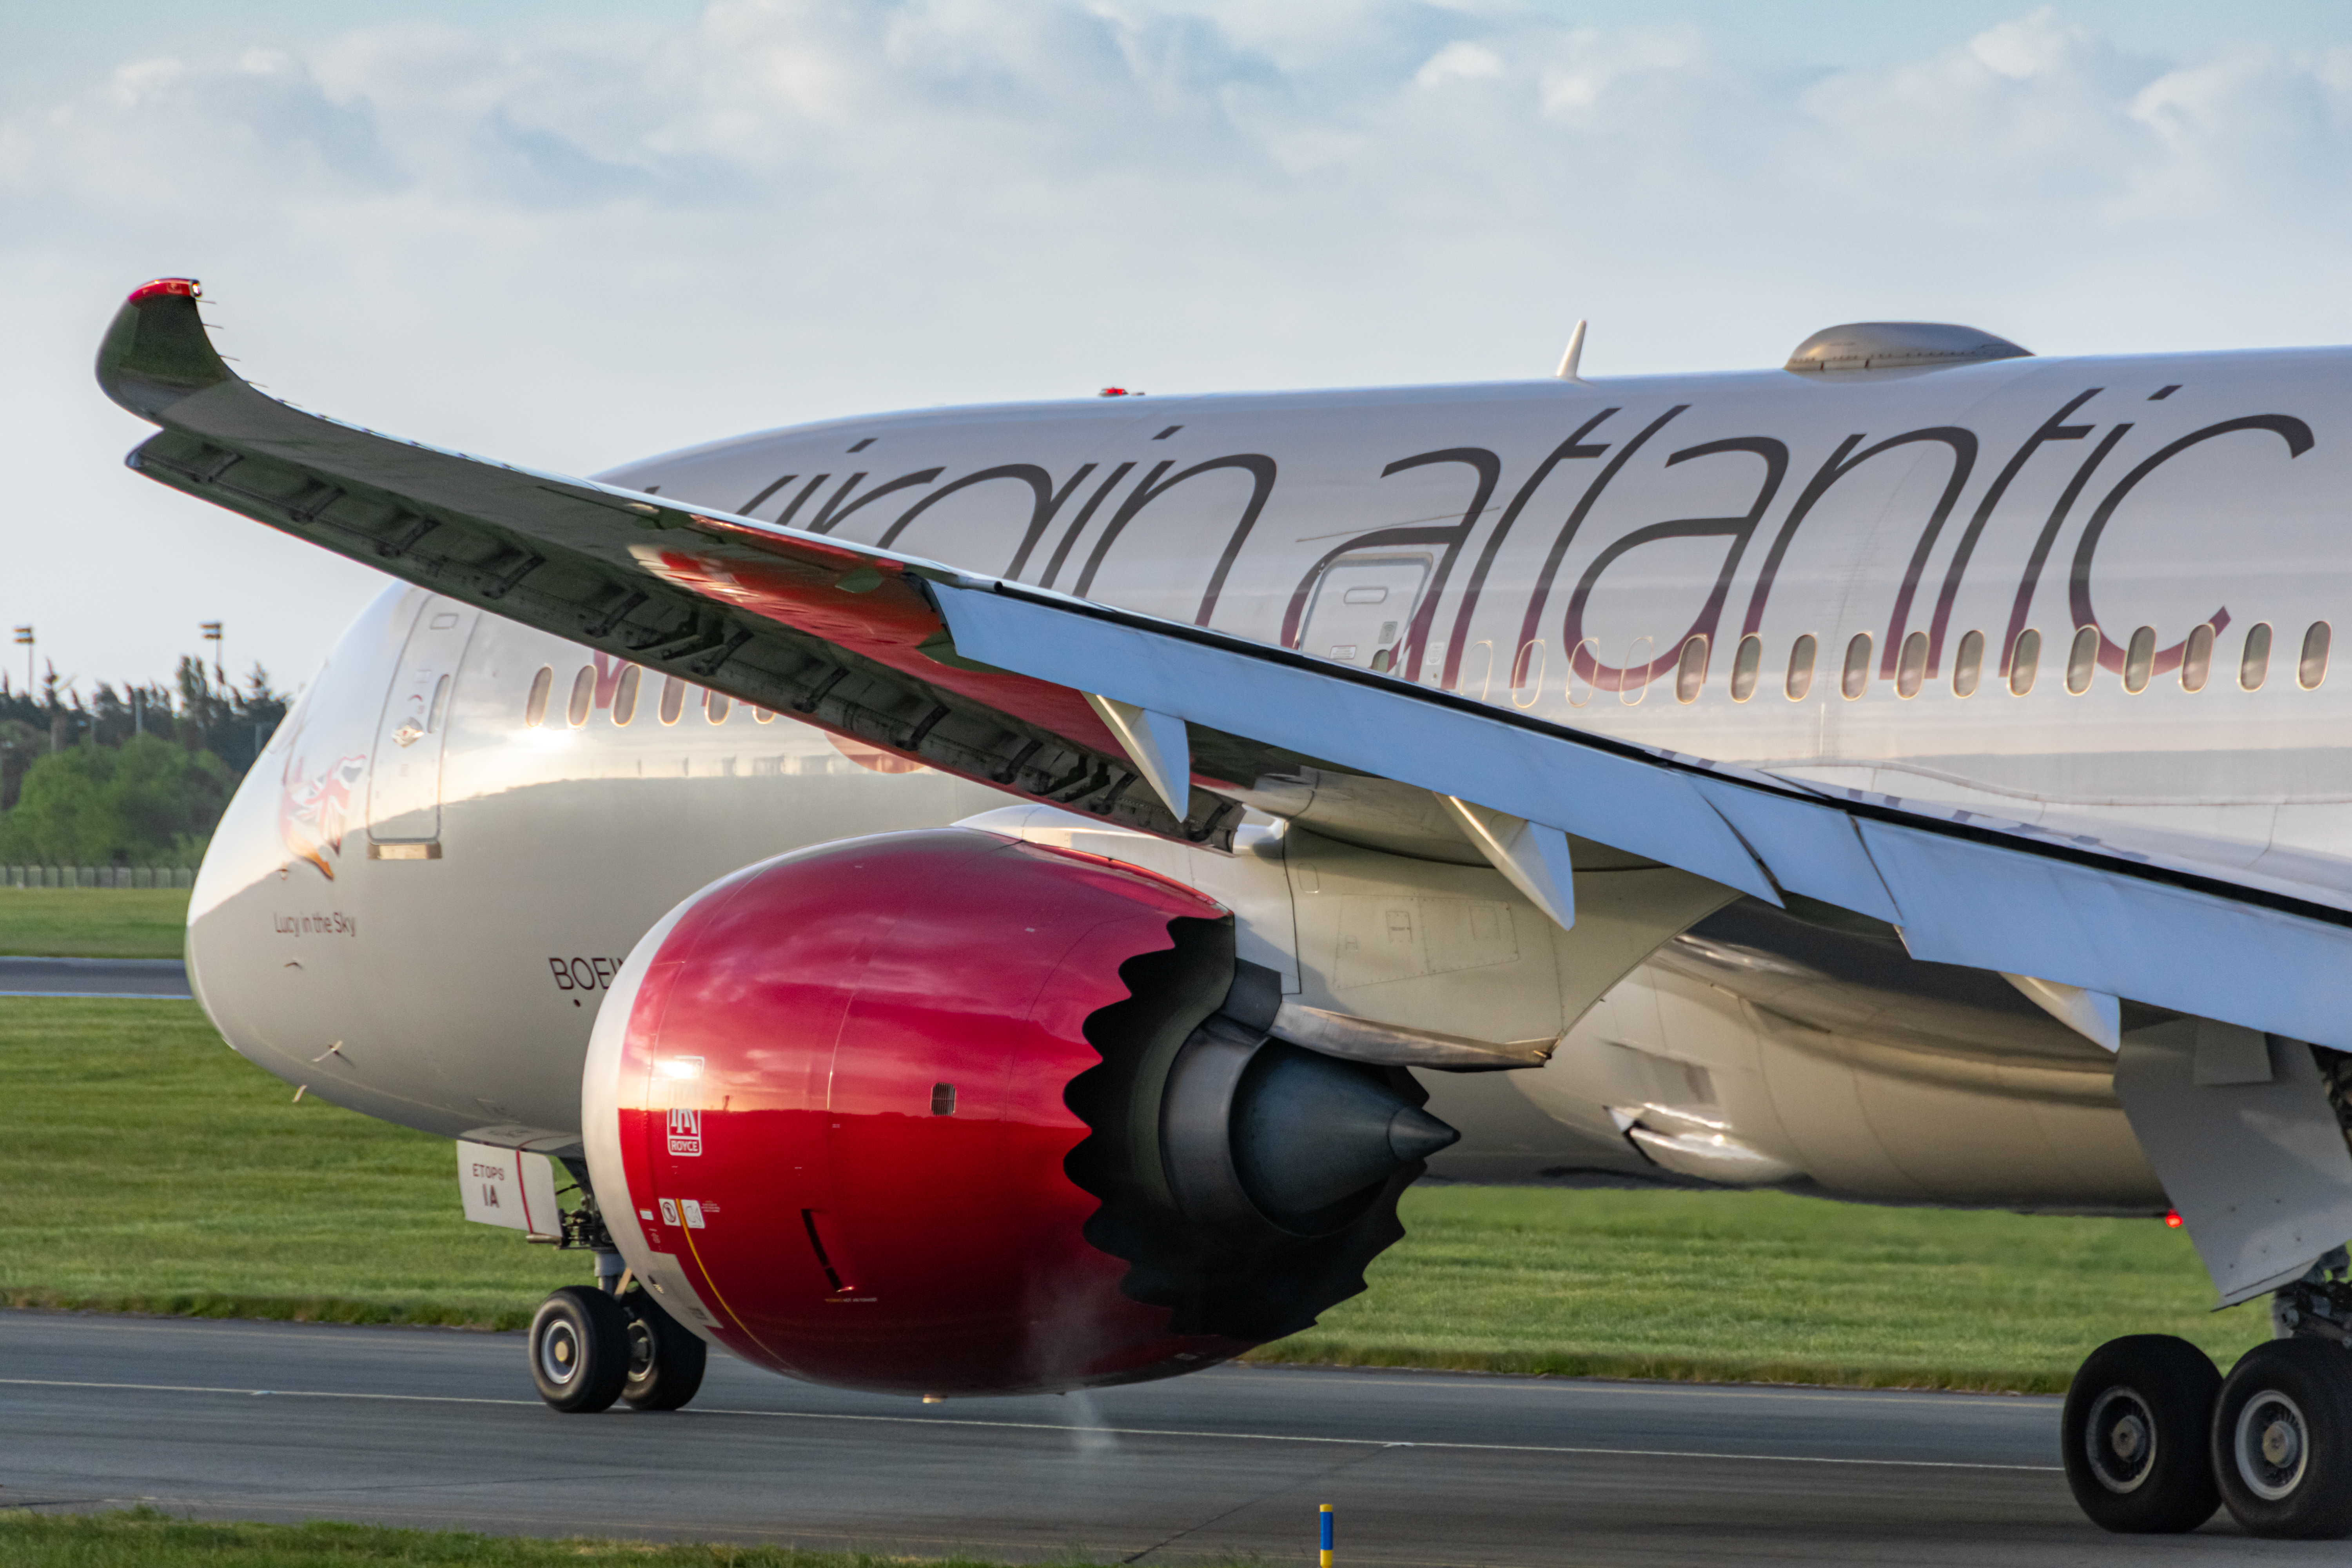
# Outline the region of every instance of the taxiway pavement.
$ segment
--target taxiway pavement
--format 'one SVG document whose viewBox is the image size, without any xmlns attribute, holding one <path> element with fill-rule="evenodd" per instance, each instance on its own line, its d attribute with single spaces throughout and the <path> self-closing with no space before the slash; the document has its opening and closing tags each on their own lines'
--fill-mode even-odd
<svg viewBox="0 0 2352 1568">
<path fill-rule="evenodd" d="M 678 1414 L 559 1416 L 532 1396 L 519 1335 L 0 1312 L 0 1506 L 89 1510 L 142 1502 L 191 1516 L 279 1520 L 335 1518 L 513 1532 L 769 1541 L 936 1555 L 957 1550 L 1018 1560 L 1082 1552 L 1098 1561 L 1161 1562 L 1254 1552 L 1276 1562 L 1310 1562 L 1318 1504 L 1337 1506 L 1340 1564 L 1873 1563 L 2341 1563 L 2342 1544 L 2253 1542 L 2222 1518 L 2193 1538 L 2158 1541 L 2105 1536 L 2076 1513 L 2057 1467 L 2055 1399 L 1662 1384 L 1416 1373 L 1235 1367 L 1087 1396 L 959 1400 L 934 1405 L 794 1384 L 717 1357 L 700 1398 Z"/>
<path fill-rule="evenodd" d="M 104 959 L 36 957 L 0 957 L 0 997 L 152 997 L 187 999 L 191 994 L 184 963 L 176 959 Z"/>
</svg>

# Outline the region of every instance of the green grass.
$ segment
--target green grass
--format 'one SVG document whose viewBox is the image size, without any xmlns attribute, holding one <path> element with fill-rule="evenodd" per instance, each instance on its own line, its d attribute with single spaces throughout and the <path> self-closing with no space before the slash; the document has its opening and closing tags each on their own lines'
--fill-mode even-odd
<svg viewBox="0 0 2352 1568">
<path fill-rule="evenodd" d="M 177 958 L 182 956 L 190 891 L 184 889 L 0 889 L 0 955 L 141 958 Z"/>
<path fill-rule="evenodd" d="M 2201 1344 L 2224 1366 L 2269 1332 L 2263 1306 L 2211 1313 L 2212 1289 L 2185 1236 L 2155 1221 L 1874 1208 L 1770 1193 L 1563 1191 L 1447 1186 L 1412 1191 L 1402 1210 L 1410 1235 L 1367 1272 L 1371 1289 L 1326 1314 L 1318 1327 L 1255 1352 L 1253 1359 L 1632 1377 L 2058 1392 L 2096 1344 L 2125 1332 L 2170 1331 Z"/>
<path fill-rule="evenodd" d="M 2053 1391 L 2095 1344 L 2121 1332 L 2171 1331 L 2203 1344 L 2225 1363 L 2267 1333 L 2259 1307 L 2210 1314 L 2210 1290 L 2184 1235 L 2155 1222 L 1869 1208 L 1773 1194 L 1520 1190 L 1454 1186 L 1415 1189 L 1405 1199 L 1407 1238 L 1371 1267 L 1370 1291 L 1330 1310 L 1316 1329 L 1257 1352 L 1255 1359 L 1715 1380 Z M 0 1299 L 9 1304 L 337 1321 L 519 1327 L 550 1289 L 586 1279 L 584 1260 L 460 1218 L 450 1144 L 304 1099 L 231 1053 L 188 1002 L 0 999 Z"/>
<path fill-rule="evenodd" d="M 306 1097 L 234 1055 L 189 1001 L 0 999 L 0 1297 L 12 1305 L 61 1305 L 203 1315 L 520 1327 L 549 1289 L 589 1278 L 583 1256 L 530 1245 L 518 1233 L 467 1223 L 460 1214 L 450 1142 L 390 1126 Z"/>
<path fill-rule="evenodd" d="M 623 1563 L 632 1568 L 897 1568 L 916 1559 L 779 1547 L 586 1540 L 549 1540 L 329 1522 L 298 1524 L 215 1523 L 174 1519 L 144 1509 L 97 1515 L 40 1515 L 20 1510 L 0 1510 L 0 1559 L 14 1568 L 362 1568 L 372 1565 L 467 1564 L 470 1568 L 588 1568 Z M 930 1568 L 992 1568 L 981 1559 L 959 1555 L 922 1561 Z"/>
</svg>

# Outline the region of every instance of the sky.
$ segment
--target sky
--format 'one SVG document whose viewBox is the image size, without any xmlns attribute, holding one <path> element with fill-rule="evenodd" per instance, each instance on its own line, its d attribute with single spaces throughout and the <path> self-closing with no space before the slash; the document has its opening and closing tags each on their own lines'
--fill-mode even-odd
<svg viewBox="0 0 2352 1568">
<path fill-rule="evenodd" d="M 224 353 L 273 392 L 354 424 L 571 474 L 754 429 L 881 409 L 1087 394 L 1114 383 L 1161 393 L 1540 377 L 1581 316 L 1591 376 L 1770 365 L 1817 327 L 1870 318 L 1963 321 L 2053 354 L 2352 342 L 2352 5 L 2103 3 L 1384 0 L 399 0 L 360 8 L 300 0 L 0 0 L 0 296 L 8 301 L 0 447 L 15 491 L 0 513 L 0 624 L 35 626 L 37 657 L 82 686 L 165 677 L 207 620 L 225 622 L 227 662 L 299 685 L 383 580 L 371 571 L 154 486 L 121 467 L 148 428 L 97 393 L 90 356 L 122 295 L 157 275 L 201 278 Z"/>
</svg>

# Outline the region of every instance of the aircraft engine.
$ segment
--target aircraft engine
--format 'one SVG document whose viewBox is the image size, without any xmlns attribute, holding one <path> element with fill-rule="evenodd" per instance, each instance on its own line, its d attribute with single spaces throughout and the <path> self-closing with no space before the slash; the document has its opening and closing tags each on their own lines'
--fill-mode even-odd
<svg viewBox="0 0 2352 1568">
<path fill-rule="evenodd" d="M 1454 1132 L 1419 1108 L 1424 1097 L 1409 1075 L 1316 1054 L 1267 1035 L 1279 996 L 1273 973 L 1235 961 L 1231 913 L 1192 889 L 1114 862 L 966 828 L 847 840 L 763 862 L 718 881 L 684 902 L 642 940 L 600 1013 L 583 1089 L 593 1188 L 617 1247 L 673 1315 L 751 1361 L 816 1382 L 929 1394 L 1035 1392 L 1135 1381 L 1194 1370 L 1298 1329 L 1362 1287 L 1363 1267 L 1400 1235 L 1396 1197 Z"/>
</svg>

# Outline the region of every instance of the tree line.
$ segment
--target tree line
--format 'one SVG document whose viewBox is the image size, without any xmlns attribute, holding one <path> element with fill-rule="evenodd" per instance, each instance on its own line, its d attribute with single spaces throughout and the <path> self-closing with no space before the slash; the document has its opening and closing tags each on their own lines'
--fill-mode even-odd
<svg viewBox="0 0 2352 1568">
<path fill-rule="evenodd" d="M 37 689 L 16 689 L 0 675 L 0 864 L 120 866 L 197 864 L 231 794 L 288 711 L 289 697 L 275 689 L 258 663 L 241 685 L 190 657 L 183 657 L 173 679 L 122 687 L 100 681 L 87 697 L 51 668 Z"/>
</svg>

